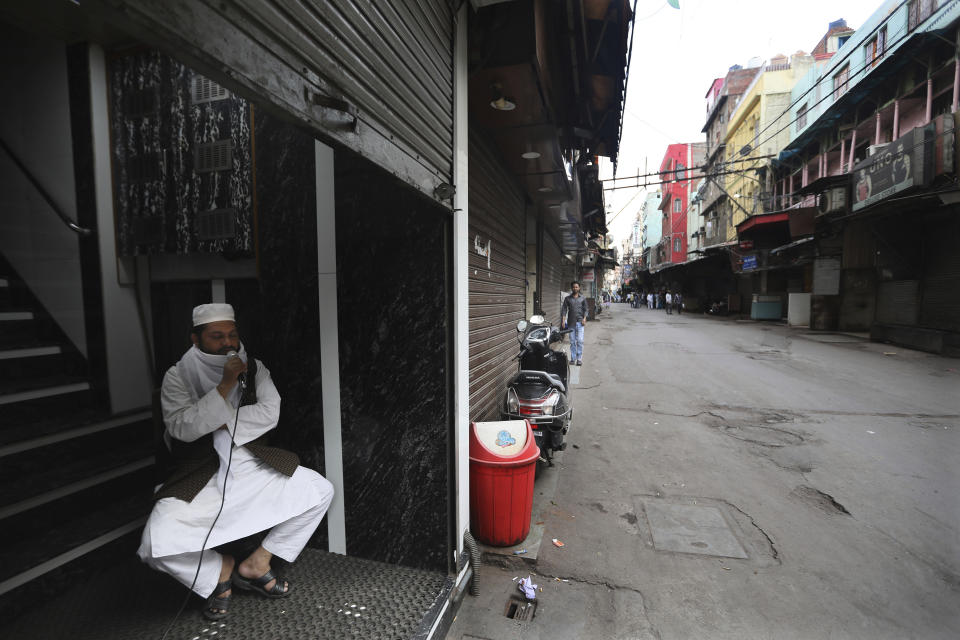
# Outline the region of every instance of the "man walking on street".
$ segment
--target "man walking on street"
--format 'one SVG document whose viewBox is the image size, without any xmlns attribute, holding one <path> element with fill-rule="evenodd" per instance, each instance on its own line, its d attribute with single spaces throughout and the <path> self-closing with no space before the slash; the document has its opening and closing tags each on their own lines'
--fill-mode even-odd
<svg viewBox="0 0 960 640">
<path fill-rule="evenodd" d="M 676 292 L 674 295 L 674 302 L 678 315 L 682 313 L 682 297 L 680 292 Z"/>
<path fill-rule="evenodd" d="M 564 299 L 561 312 L 561 326 L 565 329 L 569 326 L 574 328 L 570 335 L 571 349 L 571 363 L 582 366 L 582 355 L 584 328 L 587 318 L 587 301 L 580 293 L 580 284 L 574 280 L 571 284 L 572 294 Z"/>
<path fill-rule="evenodd" d="M 667 314 L 672 314 L 672 307 L 673 301 L 671 292 L 668 290 L 665 295 L 665 310 Z"/>
</svg>

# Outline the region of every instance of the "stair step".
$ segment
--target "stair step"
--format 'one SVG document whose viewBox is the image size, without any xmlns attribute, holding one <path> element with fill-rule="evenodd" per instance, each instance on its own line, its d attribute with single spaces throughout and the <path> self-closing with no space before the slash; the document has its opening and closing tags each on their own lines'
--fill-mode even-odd
<svg viewBox="0 0 960 640">
<path fill-rule="evenodd" d="M 11 345 L 5 348 L 0 347 L 0 389 L 18 381 L 39 378 L 47 379 L 66 376 L 82 379 L 88 366 L 85 360 L 76 350 L 49 342 L 30 341 L 22 341 L 17 345 Z"/>
<path fill-rule="evenodd" d="M 90 389 L 90 383 L 87 381 L 78 381 L 74 382 L 46 386 L 20 391 L 15 391 L 0 395 L 0 405 L 12 404 L 20 402 L 65 395 Z"/>
<path fill-rule="evenodd" d="M 141 490 L 122 500 L 112 500 L 103 504 L 101 509 L 87 512 L 78 518 L 60 522 L 59 526 L 44 531 L 42 536 L 36 535 L 21 538 L 21 543 L 0 551 L 0 594 L 3 594 L 83 556 L 120 537 L 141 529 L 152 507 L 152 498 L 149 491 Z"/>
<path fill-rule="evenodd" d="M 73 496 L 87 489 L 99 487 L 112 480 L 127 477 L 136 472 L 154 467 L 155 459 L 152 455 L 124 465 L 112 468 L 97 474 L 91 475 L 49 491 L 0 507 L 0 520 L 6 519 L 69 496 Z"/>
<path fill-rule="evenodd" d="M 5 457 L 0 468 L 0 515 L 11 505 L 42 495 L 47 495 L 46 501 L 54 500 L 53 493 L 77 492 L 90 485 L 91 478 L 100 478 L 100 482 L 104 482 L 118 475 L 118 469 L 134 464 L 140 468 L 153 464 L 155 442 L 148 423 L 136 429 L 103 432 L 54 444 Z"/>
<path fill-rule="evenodd" d="M 7 311 L 5 312 L 0 312 L 0 322 L 27 321 L 32 320 L 36 317 L 32 311 Z"/>
<path fill-rule="evenodd" d="M 26 343 L 33 343 L 40 342 L 39 336 L 43 334 L 41 323 L 34 319 L 29 320 L 11 320 L 0 323 L 0 348 L 5 349 L 10 349 Z"/>
<path fill-rule="evenodd" d="M 71 414 L 69 421 L 61 417 L 55 420 L 42 421 L 0 431 L 0 458 L 18 453 L 51 445 L 60 442 L 116 429 L 140 428 L 142 423 L 149 423 L 152 419 L 152 412 L 148 409 L 141 409 L 125 413 L 107 416 L 97 409 Z M 152 430 L 152 423 L 148 428 Z"/>
<path fill-rule="evenodd" d="M 0 360 L 4 360 L 19 359 L 37 357 L 60 354 L 64 350 L 58 345 L 49 345 L 47 346 L 24 347 L 14 348 L 0 349 Z"/>
</svg>

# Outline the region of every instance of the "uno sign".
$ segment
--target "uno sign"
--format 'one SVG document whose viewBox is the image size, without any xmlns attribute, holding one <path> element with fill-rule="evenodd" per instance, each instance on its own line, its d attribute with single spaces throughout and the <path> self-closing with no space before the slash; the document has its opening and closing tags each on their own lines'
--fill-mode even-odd
<svg viewBox="0 0 960 640">
<path fill-rule="evenodd" d="M 889 144 L 881 151 L 855 165 L 853 169 L 853 199 L 852 210 L 857 211 L 909 188 L 929 185 L 935 175 L 954 172 L 955 121 L 952 114 L 937 117 L 934 122 L 913 129 L 897 140 Z"/>
</svg>

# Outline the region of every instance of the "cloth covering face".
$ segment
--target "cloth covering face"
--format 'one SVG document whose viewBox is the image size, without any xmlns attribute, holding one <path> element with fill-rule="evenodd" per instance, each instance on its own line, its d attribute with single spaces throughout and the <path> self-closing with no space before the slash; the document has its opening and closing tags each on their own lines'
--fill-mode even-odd
<svg viewBox="0 0 960 640">
<path fill-rule="evenodd" d="M 165 437 L 189 443 L 213 433 L 212 445 L 219 459 L 219 470 L 190 502 L 167 496 L 158 500 L 147 522 L 138 554 L 144 559 L 199 552 L 219 510 L 226 481 L 226 497 L 222 512 L 206 544 L 207 549 L 260 532 L 299 515 L 319 505 L 329 505 L 333 493 L 331 485 L 314 471 L 298 466 L 292 476 L 283 475 L 244 447 L 275 428 L 279 420 L 280 397 L 266 367 L 258 360 L 255 381 L 258 402 L 238 408 L 239 392 L 226 401 L 216 389 L 226 357 L 206 354 L 193 346 L 177 364 L 167 371 L 161 389 L 161 405 L 165 427 Z M 233 443 L 224 425 L 233 432 L 235 417 L 237 421 Z M 246 360 L 246 352 L 242 349 L 240 356 Z"/>
</svg>

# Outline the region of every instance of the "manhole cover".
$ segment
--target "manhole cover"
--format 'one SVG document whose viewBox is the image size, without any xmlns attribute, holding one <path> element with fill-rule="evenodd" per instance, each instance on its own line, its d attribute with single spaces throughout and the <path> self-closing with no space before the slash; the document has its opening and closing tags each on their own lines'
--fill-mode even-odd
<svg viewBox="0 0 960 640">
<path fill-rule="evenodd" d="M 504 615 L 509 618 L 520 621 L 531 621 L 535 616 L 537 604 L 536 600 L 530 601 L 518 596 L 510 596 L 506 604 Z"/>
<path fill-rule="evenodd" d="M 644 505 L 654 544 L 656 550 L 699 554 L 715 556 L 747 559 L 747 554 L 727 524 L 720 510 L 716 507 L 692 505 L 662 504 L 648 500 Z"/>
</svg>

